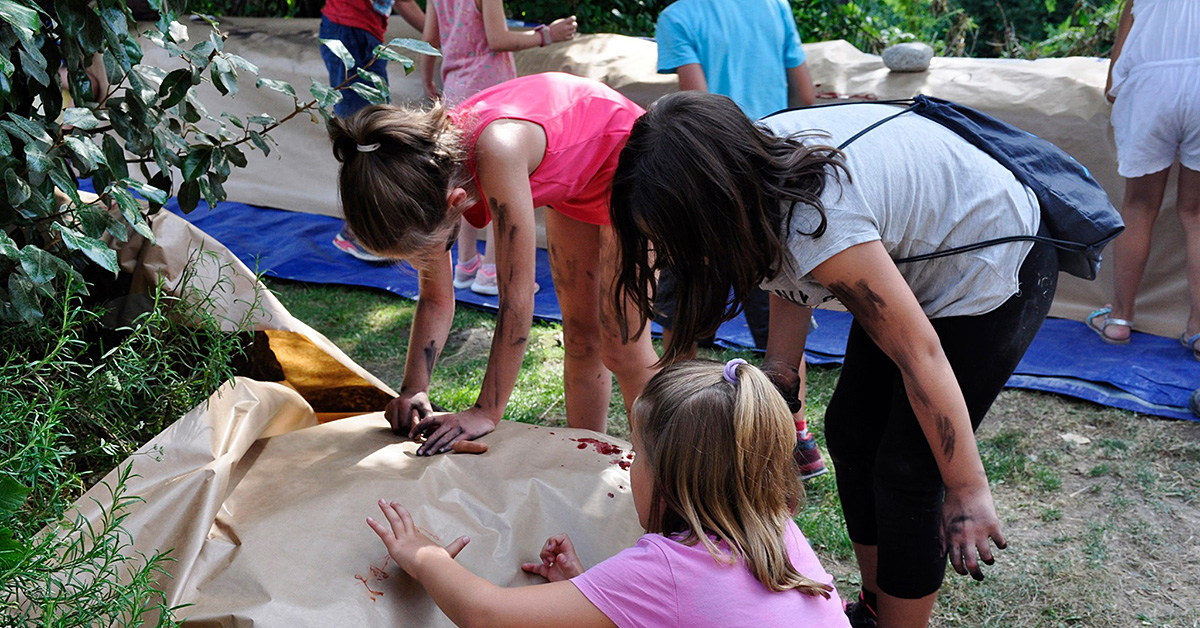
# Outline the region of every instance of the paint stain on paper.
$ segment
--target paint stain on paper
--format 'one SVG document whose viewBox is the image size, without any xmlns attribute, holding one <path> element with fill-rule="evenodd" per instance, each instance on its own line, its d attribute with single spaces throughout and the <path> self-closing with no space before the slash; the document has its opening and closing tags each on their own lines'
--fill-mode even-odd
<svg viewBox="0 0 1200 628">
<path fill-rule="evenodd" d="M 590 446 L 598 453 L 602 455 L 614 456 L 610 463 L 617 466 L 624 470 L 629 470 L 634 456 L 633 452 L 627 453 L 619 447 L 610 443 L 593 438 L 576 438 L 568 439 L 578 443 L 577 449 L 586 449 Z"/>
<path fill-rule="evenodd" d="M 381 581 L 390 577 L 386 570 L 391 559 L 390 555 L 385 555 L 382 561 L 378 564 L 372 563 L 368 565 L 368 570 L 369 576 L 364 576 L 360 574 L 355 574 L 354 578 L 363 584 L 372 602 L 375 602 L 380 597 L 384 595 L 383 590 L 376 590 L 372 588 L 371 583 Z"/>
</svg>

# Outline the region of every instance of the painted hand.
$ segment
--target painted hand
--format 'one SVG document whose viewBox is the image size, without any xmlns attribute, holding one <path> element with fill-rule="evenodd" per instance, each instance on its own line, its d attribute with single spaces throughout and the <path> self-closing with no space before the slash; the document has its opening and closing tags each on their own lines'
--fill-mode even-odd
<svg viewBox="0 0 1200 628">
<path fill-rule="evenodd" d="M 422 557 L 444 553 L 453 559 L 470 542 L 468 537 L 459 537 L 444 547 L 440 546 L 419 531 L 413 521 L 410 512 L 397 502 L 390 502 L 380 499 L 379 505 L 387 521 L 387 525 L 368 517 L 367 523 L 383 542 L 389 554 L 406 573 L 419 581 L 418 564 Z"/>
<path fill-rule="evenodd" d="M 540 554 L 541 562 L 522 564 L 522 569 L 527 572 L 539 575 L 552 582 L 567 580 L 581 574 L 584 570 L 571 541 L 566 534 L 551 536 L 544 545 Z"/>
<path fill-rule="evenodd" d="M 799 397 L 800 380 L 797 365 L 789 365 L 776 361 L 767 361 L 763 363 L 762 370 L 783 397 L 788 406 L 790 412 L 794 414 L 800 411 L 802 403 Z"/>
<path fill-rule="evenodd" d="M 979 488 L 946 488 L 942 514 L 942 537 L 945 543 L 945 549 L 956 572 L 962 575 L 970 574 L 975 580 L 983 580 L 984 576 L 979 561 L 989 565 L 995 563 L 989 540 L 993 541 L 998 549 L 1005 549 L 1006 545 L 989 488 L 986 484 Z"/>
<path fill-rule="evenodd" d="M 455 441 L 465 439 L 472 440 L 491 432 L 495 429 L 496 422 L 479 407 L 474 407 L 466 411 L 457 413 L 433 414 L 415 423 L 412 430 L 414 438 L 422 435 L 426 438 L 425 442 L 417 451 L 417 455 L 435 455 L 449 450 Z"/>
<path fill-rule="evenodd" d="M 385 410 L 385 417 L 389 423 L 394 433 L 411 438 L 415 438 L 418 421 L 431 417 L 433 410 L 427 392 L 407 393 L 402 390 L 401 394 L 390 402 Z"/>
</svg>

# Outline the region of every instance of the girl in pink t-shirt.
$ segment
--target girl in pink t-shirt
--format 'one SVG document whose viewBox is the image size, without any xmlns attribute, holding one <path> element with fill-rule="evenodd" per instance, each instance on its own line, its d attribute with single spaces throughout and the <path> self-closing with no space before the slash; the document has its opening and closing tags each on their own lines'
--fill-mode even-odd
<svg viewBox="0 0 1200 628">
<path fill-rule="evenodd" d="M 426 95 L 432 100 L 440 99 L 448 106 L 453 107 L 479 92 L 518 76 L 512 52 L 572 39 L 576 31 L 576 18 L 572 16 L 559 19 L 530 31 L 509 31 L 502 0 L 428 0 L 423 39 L 440 50 L 442 86 L 440 90 L 434 79 L 437 57 L 425 57 L 422 72 Z M 459 261 L 455 266 L 454 285 L 456 289 L 469 288 L 475 292 L 487 295 L 499 294 L 492 235 L 488 227 L 488 245 L 482 258 L 477 253 L 478 230 L 464 220 L 457 240 Z"/>
<path fill-rule="evenodd" d="M 442 548 L 418 530 L 406 508 L 395 502 L 379 501 L 387 523 L 367 519 L 399 566 L 422 585 L 448 617 L 461 627 L 487 620 L 483 625 L 724 628 L 769 626 L 850 628 L 832 582 L 791 517 L 802 493 L 792 457 L 795 427 L 785 402 L 762 371 L 737 358 L 724 365 L 705 361 L 682 362 L 666 368 L 650 380 L 632 412 L 634 461 L 630 469 L 631 488 L 640 523 L 647 532 L 636 545 L 585 571 L 567 535 L 552 536 L 540 550 L 540 562 L 525 563 L 521 568 L 549 579 L 551 583 L 507 590 L 471 574 L 453 558 L 469 541 L 464 536 Z"/>
<path fill-rule="evenodd" d="M 600 82 L 559 73 L 524 76 L 479 92 L 448 112 L 439 104 L 427 112 L 383 105 L 366 108 L 350 120 L 336 119 L 330 124 L 334 153 L 340 162 L 339 187 L 345 218 L 364 247 L 380 255 L 410 260 L 420 273 L 420 297 L 414 318 L 400 394 L 384 412 L 394 431 L 426 440 L 417 452 L 424 456 L 447 451 L 455 441 L 476 438 L 491 431 L 501 419 L 520 371 L 533 316 L 536 237 L 534 207 L 547 206 L 545 225 L 552 274 L 563 320 L 567 425 L 604 432 L 614 373 L 629 408 L 651 375 L 657 358 L 647 335 L 616 327 L 615 299 L 610 290 L 617 257 L 608 209 L 608 191 L 620 152 L 642 108 Z M 459 412 L 433 415 L 428 389 L 434 363 L 446 342 L 456 303 L 450 250 L 463 217 L 477 229 L 495 221 L 499 289 L 498 314 L 489 361 L 476 404 Z"/>
</svg>

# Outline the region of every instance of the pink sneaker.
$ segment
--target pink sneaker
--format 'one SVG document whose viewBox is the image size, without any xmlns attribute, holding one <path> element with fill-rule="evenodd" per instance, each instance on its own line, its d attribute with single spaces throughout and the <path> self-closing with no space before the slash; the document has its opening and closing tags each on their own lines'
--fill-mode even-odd
<svg viewBox="0 0 1200 628">
<path fill-rule="evenodd" d="M 388 263 L 394 260 L 380 256 L 375 255 L 363 249 L 359 246 L 351 233 L 345 227 L 343 230 L 336 235 L 333 241 L 333 245 L 339 250 L 356 258 L 365 261 L 373 263 Z"/>
<path fill-rule="evenodd" d="M 481 295 L 492 296 L 498 295 L 498 282 L 495 264 L 481 264 L 470 287 L 471 291 Z M 540 290 L 540 285 L 535 282 L 533 291 L 536 295 Z"/>
<path fill-rule="evenodd" d="M 455 289 L 462 289 L 471 287 L 482 264 L 482 256 L 477 255 L 466 263 L 460 262 L 455 264 L 453 284 Z"/>
</svg>

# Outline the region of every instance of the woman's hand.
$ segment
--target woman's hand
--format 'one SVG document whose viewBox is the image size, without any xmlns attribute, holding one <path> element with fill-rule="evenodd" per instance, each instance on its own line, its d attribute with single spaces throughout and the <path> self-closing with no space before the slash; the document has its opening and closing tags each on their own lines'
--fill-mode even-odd
<svg viewBox="0 0 1200 628">
<path fill-rule="evenodd" d="M 539 575 L 551 582 L 557 582 L 570 579 L 583 573 L 584 569 L 579 559 L 571 541 L 566 534 L 551 536 L 544 545 L 540 554 L 541 562 L 522 564 L 522 569 L 527 572 Z"/>
<path fill-rule="evenodd" d="M 389 525 L 385 525 L 368 517 L 367 523 L 383 542 L 393 560 L 410 576 L 419 581 L 419 564 L 422 558 L 442 554 L 454 558 L 471 540 L 467 537 L 459 537 L 443 548 L 420 532 L 413 522 L 410 513 L 401 504 L 380 499 L 379 505 Z"/>
<path fill-rule="evenodd" d="M 385 410 L 385 417 L 390 425 L 393 432 L 411 439 L 415 438 L 417 425 L 422 420 L 433 416 L 433 408 L 426 391 L 408 393 L 402 388 L 401 394 L 390 402 Z"/>
<path fill-rule="evenodd" d="M 555 20 L 549 26 L 552 42 L 561 42 L 573 39 L 577 31 L 577 23 L 576 16 L 571 16 Z"/>
<path fill-rule="evenodd" d="M 412 429 L 412 438 L 425 435 L 425 442 L 417 451 L 418 456 L 433 455 L 449 451 L 454 442 L 465 439 L 473 440 L 494 430 L 497 422 L 477 406 L 463 412 L 440 414 L 433 414 L 415 423 Z"/>
<path fill-rule="evenodd" d="M 956 572 L 962 575 L 970 574 L 975 580 L 983 580 L 984 576 L 979 561 L 991 566 L 994 561 L 989 539 L 993 540 L 998 549 L 1005 549 L 1006 545 L 988 485 L 984 483 L 981 487 L 946 488 L 942 514 L 942 535 L 945 545 L 945 550 Z"/>
<path fill-rule="evenodd" d="M 762 370 L 778 391 L 788 405 L 789 411 L 794 414 L 800 411 L 803 405 L 800 394 L 802 381 L 797 364 L 786 364 L 780 361 L 768 360 L 763 363 Z"/>
</svg>

